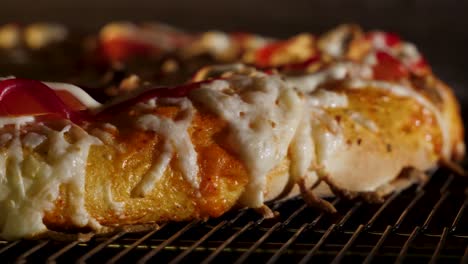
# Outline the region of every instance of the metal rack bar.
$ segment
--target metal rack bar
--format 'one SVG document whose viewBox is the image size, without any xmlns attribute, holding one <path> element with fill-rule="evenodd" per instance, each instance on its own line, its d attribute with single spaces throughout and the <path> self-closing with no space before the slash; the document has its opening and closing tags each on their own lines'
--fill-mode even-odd
<svg viewBox="0 0 468 264">
<path fill-rule="evenodd" d="M 388 225 L 384 232 L 381 236 L 377 243 L 372 249 L 363 262 L 363 264 L 370 264 L 375 256 L 378 252 L 382 246 L 386 239 L 392 231 L 392 226 Z"/>
<path fill-rule="evenodd" d="M 335 224 L 332 224 L 322 236 L 315 246 L 310 250 L 307 253 L 301 260 L 299 263 L 300 264 L 305 264 L 309 262 L 312 257 L 318 250 L 329 236 L 333 231 L 335 228 Z"/>
<path fill-rule="evenodd" d="M 58 258 L 64 254 L 68 251 L 75 246 L 81 242 L 77 240 L 72 242 L 71 242 L 55 253 L 50 256 L 49 257 L 46 261 L 48 264 L 52 264 L 56 263 L 57 258 Z"/>
<path fill-rule="evenodd" d="M 425 191 L 421 189 L 417 192 L 416 191 L 416 195 L 408 205 L 405 209 L 400 215 L 397 221 L 394 225 L 394 229 L 398 229 L 410 211 L 424 195 L 425 193 Z"/>
<path fill-rule="evenodd" d="M 408 251 L 413 241 L 418 234 L 420 230 L 420 226 L 416 226 L 406 241 L 398 255 L 396 260 L 395 263 L 402 263 L 407 254 Z"/>
<path fill-rule="evenodd" d="M 243 253 L 235 263 L 236 264 L 240 264 L 244 262 L 252 253 L 252 252 L 260 246 L 276 229 L 282 225 L 279 222 L 274 225 L 259 239 L 245 252 Z"/>
<path fill-rule="evenodd" d="M 153 249 L 141 258 L 137 263 L 141 264 L 145 263 L 157 254 L 165 247 L 170 244 L 200 221 L 195 220 L 195 221 L 190 222 L 181 229 L 179 230 L 169 238 L 162 243 L 157 247 Z"/>
<path fill-rule="evenodd" d="M 111 264 L 116 262 L 127 254 L 132 250 L 135 248 L 150 237 L 160 230 L 165 226 L 165 224 L 160 226 L 159 227 L 152 230 L 145 235 L 139 239 L 137 240 L 128 247 L 121 251 L 106 262 L 107 264 Z"/>
<path fill-rule="evenodd" d="M 21 242 L 21 240 L 16 240 L 18 241 L 11 242 L 6 246 L 0 249 L 0 255 L 4 253 L 15 246 Z"/>
<path fill-rule="evenodd" d="M 127 233 L 126 231 L 122 231 L 117 233 L 116 234 L 104 241 L 94 248 L 89 251 L 78 259 L 77 262 L 78 263 L 86 263 L 86 261 L 94 255 L 99 252 L 108 245 L 122 236 Z"/>
<path fill-rule="evenodd" d="M 386 200 L 379 208 L 369 221 L 368 221 L 366 225 L 366 229 L 367 229 L 371 228 L 378 218 L 382 213 L 392 202 L 400 193 L 401 192 L 395 192 L 389 196 Z"/>
<path fill-rule="evenodd" d="M 450 232 L 453 233 L 455 232 L 459 222 L 462 217 L 465 210 L 468 205 L 468 195 L 467 195 L 463 203 L 460 207 L 455 218 L 452 223 L 451 227 L 450 228 Z M 465 192 L 466 194 L 466 191 Z"/>
<path fill-rule="evenodd" d="M 336 264 L 340 263 L 343 258 L 345 254 L 349 249 L 361 233 L 364 229 L 364 225 L 360 224 L 358 227 L 351 237 L 348 241 L 336 256 L 332 262 L 330 263 Z"/>
<path fill-rule="evenodd" d="M 202 263 L 203 264 L 207 264 L 212 262 L 217 255 L 231 243 L 239 236 L 252 226 L 254 225 L 254 222 L 253 221 L 249 221 L 244 227 L 240 229 L 229 237 L 226 241 L 216 248 L 216 250 L 211 253 Z"/>
<path fill-rule="evenodd" d="M 42 241 L 35 246 L 31 248 L 25 252 L 20 255 L 15 261 L 16 264 L 26 263 L 26 259 L 32 254 L 44 247 L 45 245 L 49 243 L 48 239 L 44 241 Z"/>
<path fill-rule="evenodd" d="M 348 211 L 341 219 L 336 225 L 336 227 L 341 229 L 345 224 L 358 209 L 362 204 L 362 202 L 358 202 L 354 204 L 352 208 L 348 210 Z"/>
<path fill-rule="evenodd" d="M 443 230 L 443 232 L 432 257 L 431 256 L 430 264 L 434 264 L 438 262 L 437 261 L 444 246 L 446 240 L 449 233 L 449 230 L 446 226 Z"/>
<path fill-rule="evenodd" d="M 423 232 L 426 231 L 432 219 L 440 207 L 447 198 L 449 196 L 450 192 L 444 192 L 439 199 L 430 212 L 422 226 L 421 229 Z"/>
<path fill-rule="evenodd" d="M 309 224 L 305 223 L 294 233 L 292 237 L 285 242 L 280 248 L 280 249 L 276 251 L 272 257 L 268 260 L 267 264 L 272 264 L 276 263 L 281 256 L 286 250 L 300 235 L 306 228 L 308 225 Z"/>
<path fill-rule="evenodd" d="M 221 228 L 225 226 L 227 222 L 228 221 L 223 221 L 221 222 L 213 228 L 201 238 L 180 254 L 171 261 L 170 264 L 174 264 L 178 263 L 185 257 L 189 254 L 197 247 L 202 243 L 205 241 L 213 234 Z"/>
</svg>

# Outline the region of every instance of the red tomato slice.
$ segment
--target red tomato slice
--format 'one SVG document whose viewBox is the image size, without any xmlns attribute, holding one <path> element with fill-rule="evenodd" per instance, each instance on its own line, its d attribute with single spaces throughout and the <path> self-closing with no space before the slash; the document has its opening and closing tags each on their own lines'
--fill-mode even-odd
<svg viewBox="0 0 468 264">
<path fill-rule="evenodd" d="M 373 66 L 373 74 L 375 79 L 384 80 L 394 80 L 403 78 L 408 76 L 408 70 L 399 60 L 387 53 L 382 51 L 376 51 L 377 64 Z"/>
<path fill-rule="evenodd" d="M 78 108 L 76 102 L 73 102 L 71 106 L 67 105 L 51 88 L 39 81 L 23 79 L 8 79 L 6 80 L 0 81 L 0 116 L 42 115 L 56 115 L 62 118 L 69 119 L 74 122 L 78 121 L 83 117 L 81 113 L 77 111 L 83 107 Z M 67 103 L 72 100 L 66 99 Z"/>
</svg>

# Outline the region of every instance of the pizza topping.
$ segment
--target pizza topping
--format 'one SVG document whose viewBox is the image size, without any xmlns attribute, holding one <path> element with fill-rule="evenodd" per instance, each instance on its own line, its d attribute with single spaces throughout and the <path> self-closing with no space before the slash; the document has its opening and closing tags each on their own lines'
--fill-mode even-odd
<svg viewBox="0 0 468 264">
<path fill-rule="evenodd" d="M 308 99 L 308 105 L 312 107 L 338 108 L 348 107 L 348 99 L 346 95 L 345 94 L 327 90 L 321 89 L 310 94 L 310 95 Z"/>
<path fill-rule="evenodd" d="M 78 112 L 83 108 L 75 103 L 77 102 L 68 101 L 64 96 L 63 100 L 51 89 L 46 85 L 39 81 L 23 79 L 6 79 L 1 81 L 0 82 L 0 116 L 13 116 L 30 115 L 34 116 L 43 115 L 54 115 L 62 118 L 69 119 L 75 122 L 81 121 L 84 117 L 84 113 Z"/>
<path fill-rule="evenodd" d="M 315 56 L 316 52 L 315 45 L 315 37 L 309 34 L 301 34 L 287 40 L 269 43 L 255 51 L 254 60 L 254 64 L 260 67 L 276 67 L 284 65 L 303 62 Z"/>
<path fill-rule="evenodd" d="M 375 55 L 377 60 L 377 64 L 373 66 L 374 78 L 380 80 L 397 80 L 408 76 L 408 71 L 406 67 L 397 59 L 388 53 L 383 51 L 377 51 Z"/>
<path fill-rule="evenodd" d="M 401 47 L 401 56 L 402 56 L 401 60 L 405 65 L 408 69 L 410 71 L 414 74 L 420 76 L 425 74 L 430 70 L 427 62 L 423 56 L 419 53 L 416 47 L 412 44 L 408 43 L 404 43 Z"/>
<path fill-rule="evenodd" d="M 23 139 L 23 146 L 27 147 L 31 149 L 35 149 L 36 147 L 40 145 L 45 141 L 47 140 L 46 136 L 33 132 L 29 132 Z"/>
<path fill-rule="evenodd" d="M 142 129 L 148 131 L 153 131 L 164 141 L 162 148 L 161 153 L 145 175 L 133 190 L 132 195 L 138 197 L 143 197 L 151 191 L 156 183 L 162 176 L 172 158 L 176 156 L 176 162 L 184 177 L 197 190 L 201 182 L 198 175 L 197 153 L 191 140 L 190 135 L 188 130 L 191 124 L 194 113 L 194 109 L 190 101 L 186 99 L 179 99 L 165 100 L 165 103 L 177 104 L 181 107 L 181 112 L 176 120 L 164 117 L 160 117 L 153 114 L 147 114 L 143 115 L 136 120 L 137 126 Z"/>
<path fill-rule="evenodd" d="M 357 26 L 353 25 L 346 24 L 341 26 L 321 36 L 318 42 L 318 47 L 320 51 L 336 59 L 343 58 L 346 56 L 349 44 L 352 39 L 358 36 L 360 36 L 361 32 Z"/>
<path fill-rule="evenodd" d="M 401 43 L 401 39 L 400 38 L 397 34 L 377 31 L 378 32 L 371 32 L 366 35 L 366 39 L 372 42 L 373 46 L 377 48 L 377 49 L 381 49 L 384 50 L 388 48 L 392 48 L 400 44 Z"/>
<path fill-rule="evenodd" d="M 99 140 L 89 135 L 79 127 L 72 125 L 67 125 L 59 132 L 42 126 L 40 134 L 28 134 L 21 140 L 18 130 L 8 143 L 8 147 L 0 155 L 0 202 L 0 206 L 3 210 L 0 216 L 0 236 L 6 239 L 15 239 L 36 235 L 48 230 L 42 221 L 45 211 L 50 210 L 58 196 L 60 186 L 65 185 L 70 189 L 70 196 L 66 199 L 69 204 L 68 209 L 73 223 L 78 227 L 90 226 L 95 229 L 99 229 L 99 224 L 90 216 L 86 210 L 84 201 L 86 168 L 89 149 L 91 145 L 100 144 Z M 34 148 L 42 144 L 48 144 L 48 150 L 43 158 L 23 154 L 23 148 Z"/>
<path fill-rule="evenodd" d="M 202 85 L 199 89 L 193 91 L 190 96 L 197 102 L 202 102 L 211 111 L 217 114 L 229 123 L 229 146 L 237 153 L 248 169 L 251 178 L 247 187 L 240 199 L 241 205 L 258 208 L 264 204 L 264 193 L 267 182 L 266 175 L 283 160 L 287 153 L 289 145 L 299 124 L 304 103 L 299 97 L 297 93 L 292 89 L 277 76 L 270 76 L 260 73 L 250 77 L 234 76 L 228 80 L 216 80 L 211 83 Z"/>
<path fill-rule="evenodd" d="M 328 82 L 332 81 L 341 80 L 345 78 L 350 71 L 349 69 L 353 65 L 345 63 L 339 63 L 320 71 L 313 73 L 300 76 L 295 76 L 287 77 L 286 81 L 300 91 L 306 93 L 310 93 L 314 91 L 321 85 Z"/>
<path fill-rule="evenodd" d="M 379 127 L 378 126 L 373 120 L 362 115 L 361 113 L 357 112 L 352 112 L 349 116 L 349 118 L 355 122 L 357 124 L 375 133 L 379 131 Z"/>
<path fill-rule="evenodd" d="M 188 96 L 191 91 L 200 88 L 202 84 L 209 83 L 214 80 L 206 80 L 204 81 L 194 82 L 174 87 L 159 87 L 147 90 L 148 91 L 143 92 L 135 97 L 119 102 L 110 105 L 106 107 L 100 112 L 96 116 L 104 116 L 117 113 L 128 109 L 139 103 L 144 103 L 156 98 L 179 98 Z"/>
<path fill-rule="evenodd" d="M 275 54 L 275 53 L 279 52 L 287 46 L 289 44 L 285 41 L 281 41 L 283 42 L 276 42 L 269 44 L 268 44 L 264 47 L 260 48 L 257 52 L 256 50 L 255 58 L 256 64 L 260 66 L 265 67 L 271 66 L 272 62 L 272 59 Z"/>
<path fill-rule="evenodd" d="M 316 162 L 315 148 L 315 144 L 312 135 L 311 121 L 308 112 L 309 110 L 306 106 L 303 111 L 300 123 L 289 147 L 289 151 L 291 162 L 291 167 L 290 171 L 291 179 L 294 183 L 297 183 L 311 174 L 310 170 L 313 163 Z"/>
<path fill-rule="evenodd" d="M 94 99 L 88 94 L 83 90 L 77 86 L 70 84 L 66 83 L 50 82 L 44 82 L 44 84 L 55 91 L 58 96 L 68 105 L 75 110 L 80 110 L 93 109 L 101 107 L 102 105 Z"/>
<path fill-rule="evenodd" d="M 102 50 L 105 56 L 109 59 L 115 61 L 121 61 L 136 56 L 144 56 L 152 54 L 154 48 L 149 44 L 142 42 L 133 41 L 125 38 L 112 38 L 102 42 Z"/>
<path fill-rule="evenodd" d="M 422 57 L 417 60 L 409 64 L 408 67 L 411 71 L 413 73 L 417 75 L 423 75 L 428 72 L 429 68 L 427 61 L 423 58 Z"/>
<path fill-rule="evenodd" d="M 15 117 L 1 117 L 0 120 L 0 128 L 1 128 L 7 125 L 13 125 L 17 128 L 19 129 L 22 126 L 28 123 L 34 122 L 36 120 L 34 116 L 19 116 Z"/>
<path fill-rule="evenodd" d="M 177 31 L 167 26 L 161 25 L 152 25 L 140 26 L 130 23 L 112 23 L 105 26 L 100 33 L 100 39 L 102 51 L 107 58 L 112 61 L 123 61 L 134 57 L 147 56 L 158 54 L 162 51 L 169 51 L 179 46 L 186 41 L 183 33 Z"/>
</svg>

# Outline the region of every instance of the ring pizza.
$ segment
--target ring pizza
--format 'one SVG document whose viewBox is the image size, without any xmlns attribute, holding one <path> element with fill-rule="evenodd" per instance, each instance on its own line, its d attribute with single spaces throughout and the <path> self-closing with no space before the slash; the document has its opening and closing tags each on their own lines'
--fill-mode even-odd
<svg viewBox="0 0 468 264">
<path fill-rule="evenodd" d="M 324 211 L 335 212 L 335 207 L 322 198 L 338 195 L 351 199 L 361 198 L 369 202 L 381 202 L 389 194 L 428 180 L 424 172 L 444 164 L 462 173 L 454 163 L 464 157 L 463 127 L 457 102 L 450 88 L 434 76 L 424 59 L 413 46 L 395 35 L 382 32 L 365 33 L 355 25 L 344 25 L 322 36 L 306 34 L 280 41 L 249 34 L 213 32 L 189 35 L 166 27 L 143 27 L 115 24 L 102 30 L 102 44 L 99 49 L 109 61 L 124 63 L 141 56 L 149 60 L 161 53 L 170 52 L 186 61 L 210 53 L 211 61 L 200 66 L 189 80 L 181 84 L 166 87 L 137 84 L 132 92 L 112 98 L 102 105 L 77 86 L 10 77 L 0 80 L 0 237 L 4 239 L 34 238 L 53 234 L 85 232 L 105 233 L 121 227 L 217 217 L 234 208 L 245 207 L 258 209 L 269 214 L 265 202 L 302 195 L 308 204 Z"/>
</svg>

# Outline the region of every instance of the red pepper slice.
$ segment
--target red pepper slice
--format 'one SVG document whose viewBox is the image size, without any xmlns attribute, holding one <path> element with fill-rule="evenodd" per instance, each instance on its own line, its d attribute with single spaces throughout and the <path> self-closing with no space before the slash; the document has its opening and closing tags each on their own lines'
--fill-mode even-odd
<svg viewBox="0 0 468 264">
<path fill-rule="evenodd" d="M 157 51 L 157 48 L 152 45 L 148 43 L 140 42 L 126 38 L 122 37 L 118 37 L 102 41 L 101 46 L 102 50 L 107 59 L 114 61 L 122 61 L 130 58 L 136 56 L 146 56 L 151 54 Z"/>
<path fill-rule="evenodd" d="M 65 119 L 69 119 L 74 122 L 79 122 L 84 116 L 81 112 L 77 111 L 76 105 L 67 105 L 56 92 L 43 83 L 39 81 L 24 79 L 18 79 L 17 78 L 0 81 L 0 116 L 42 115 L 55 115 Z M 79 109 L 82 109 L 81 105 Z"/>
<path fill-rule="evenodd" d="M 202 84 L 209 83 L 217 79 L 212 79 L 208 80 L 203 81 L 190 83 L 179 86 L 173 87 L 160 87 L 151 89 L 140 94 L 135 97 L 130 99 L 110 106 L 106 108 L 97 114 L 98 117 L 100 117 L 121 112 L 141 102 L 145 102 L 152 99 L 157 98 L 175 98 L 186 97 L 191 91 L 201 87 Z"/>
<path fill-rule="evenodd" d="M 377 51 L 376 54 L 377 64 L 373 66 L 373 74 L 375 79 L 384 80 L 394 80 L 403 78 L 408 76 L 408 71 L 406 67 L 397 59 L 391 55 L 385 52 L 381 51 Z"/>
<path fill-rule="evenodd" d="M 66 90 L 54 90 L 54 91 L 59 98 L 72 110 L 75 111 L 87 110 L 87 106 L 85 105 L 78 99 Z"/>
</svg>

